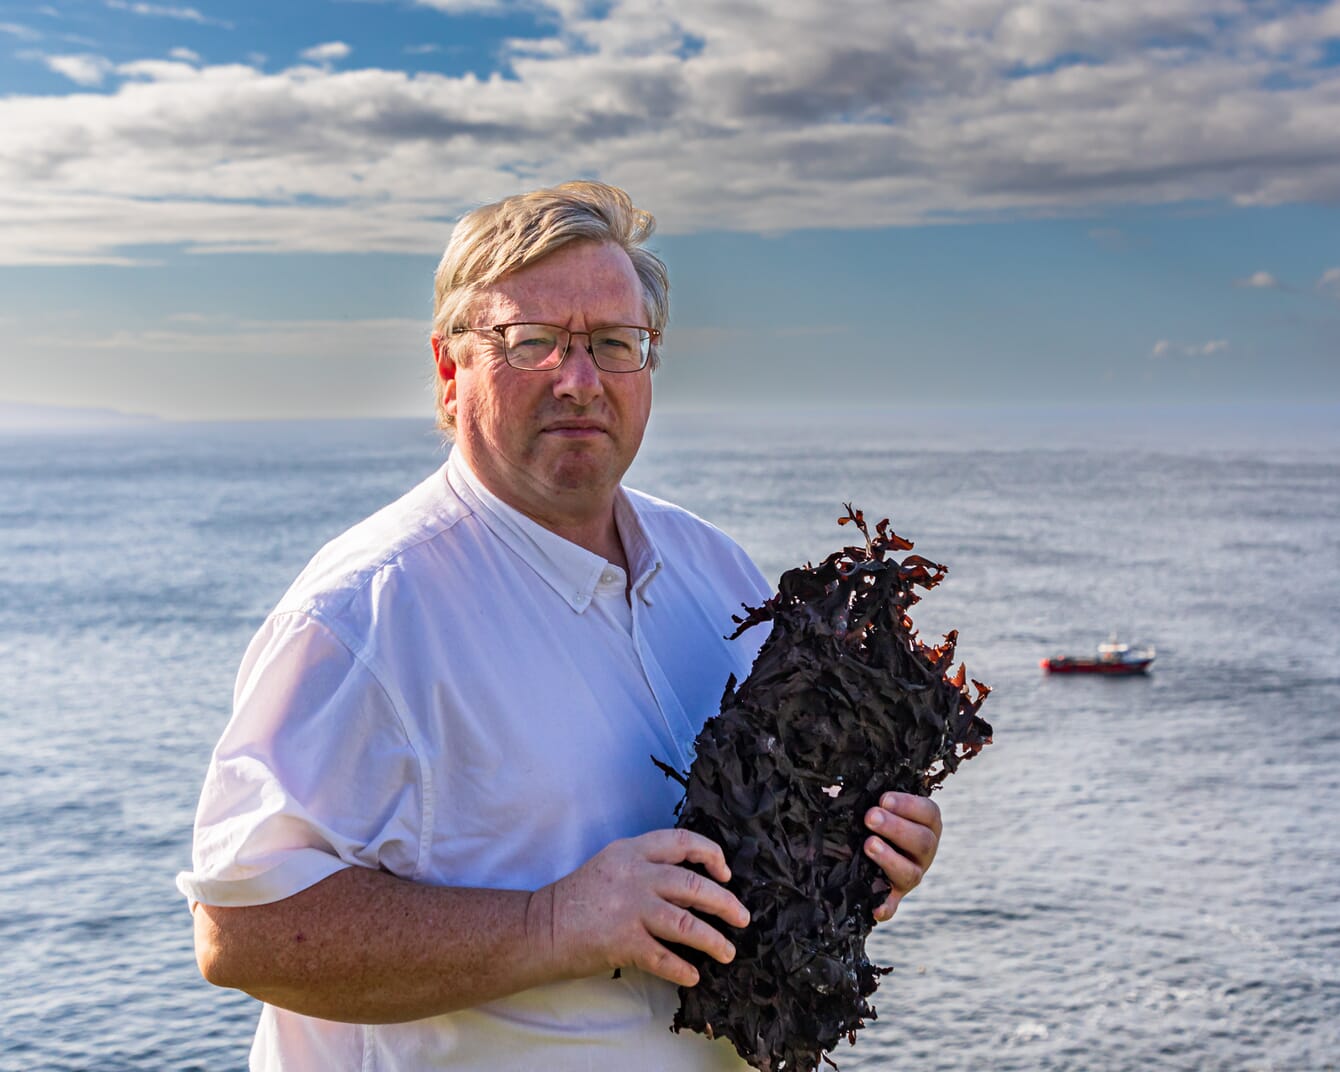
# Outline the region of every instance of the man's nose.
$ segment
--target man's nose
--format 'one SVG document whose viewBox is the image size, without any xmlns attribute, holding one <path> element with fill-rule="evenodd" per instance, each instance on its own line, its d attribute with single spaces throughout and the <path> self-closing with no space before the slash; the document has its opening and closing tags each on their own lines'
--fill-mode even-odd
<svg viewBox="0 0 1340 1072">
<path fill-rule="evenodd" d="M 599 369 L 595 365 L 589 333 L 574 333 L 571 338 L 569 350 L 562 364 L 557 371 L 554 387 L 555 397 L 565 397 L 584 407 L 603 393 L 603 382 Z"/>
</svg>

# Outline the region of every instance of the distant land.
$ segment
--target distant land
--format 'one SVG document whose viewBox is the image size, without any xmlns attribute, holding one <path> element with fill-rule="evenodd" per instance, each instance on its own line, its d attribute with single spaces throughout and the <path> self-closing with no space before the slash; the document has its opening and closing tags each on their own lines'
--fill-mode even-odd
<svg viewBox="0 0 1340 1072">
<path fill-rule="evenodd" d="M 11 430 L 67 429 L 77 427 L 103 427 L 111 425 L 128 425 L 160 422 L 160 418 L 149 414 L 128 413 L 108 408 L 80 407 L 67 407 L 0 401 L 0 429 Z"/>
</svg>

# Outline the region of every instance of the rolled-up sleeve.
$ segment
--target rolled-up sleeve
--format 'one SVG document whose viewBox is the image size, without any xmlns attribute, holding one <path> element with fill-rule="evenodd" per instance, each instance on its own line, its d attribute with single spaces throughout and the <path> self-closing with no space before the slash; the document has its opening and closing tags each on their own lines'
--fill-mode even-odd
<svg viewBox="0 0 1340 1072">
<path fill-rule="evenodd" d="M 196 816 L 191 870 L 178 875 L 177 887 L 190 901 L 222 906 L 258 905 L 284 899 L 351 865 L 378 868 L 412 879 L 417 875 L 424 809 L 420 762 L 392 700 L 368 666 L 325 625 L 304 613 L 277 614 L 266 622 L 249 647 L 238 676 L 233 715 L 212 756 Z"/>
</svg>

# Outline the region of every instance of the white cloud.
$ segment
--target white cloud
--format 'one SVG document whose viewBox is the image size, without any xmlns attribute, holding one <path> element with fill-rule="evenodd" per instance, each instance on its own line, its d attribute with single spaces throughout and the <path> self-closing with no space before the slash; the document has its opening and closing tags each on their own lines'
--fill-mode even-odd
<svg viewBox="0 0 1340 1072">
<path fill-rule="evenodd" d="M 38 335 L 29 339 L 32 346 L 53 349 L 75 344 L 86 350 L 101 350 L 137 354 L 161 353 L 184 358 L 201 354 L 223 354 L 302 358 L 325 354 L 361 354 L 387 352 L 422 354 L 427 367 L 428 342 L 424 321 L 416 319 L 282 320 L 236 321 L 187 312 L 166 317 L 175 327 L 143 329 L 115 329 L 86 336 Z"/>
<path fill-rule="evenodd" d="M 118 66 L 116 70 L 118 75 L 127 80 L 140 80 L 159 83 L 178 82 L 188 82 L 193 79 L 196 69 L 191 63 L 178 60 L 142 60 Z"/>
<path fill-rule="evenodd" d="M 411 55 L 424 55 L 437 53 L 441 51 L 440 45 L 428 43 L 430 44 L 409 45 L 404 48 L 404 53 Z"/>
<path fill-rule="evenodd" d="M 1340 300 L 1340 267 L 1334 267 L 1325 271 L 1319 279 L 1316 285 L 1316 289 Z"/>
<path fill-rule="evenodd" d="M 170 50 L 169 54 L 173 59 L 192 64 L 199 64 L 202 57 L 197 53 L 189 48 L 181 47 L 177 47 Z"/>
<path fill-rule="evenodd" d="M 126 12 L 141 16 L 166 18 L 225 28 L 232 28 L 232 24 L 223 20 L 216 19 L 205 15 L 195 8 L 120 0 L 105 0 L 107 8 Z"/>
<path fill-rule="evenodd" d="M 48 68 L 81 86 L 90 87 L 101 85 L 113 67 L 112 63 L 104 57 L 90 54 L 62 55 L 41 57 Z"/>
<path fill-rule="evenodd" d="M 92 96 L 0 99 L 0 264 L 117 259 L 122 245 L 180 241 L 195 249 L 438 250 L 460 210 L 525 186 L 586 174 L 626 185 L 673 233 L 707 228 L 776 232 L 794 228 L 891 226 L 941 220 L 1096 211 L 1113 205 L 1227 201 L 1245 204 L 1340 200 L 1340 67 L 1315 64 L 1313 41 L 1281 36 L 1269 50 L 1255 40 L 1278 8 L 1224 0 L 1036 1 L 960 0 L 904 5 L 848 0 L 852 18 L 811 1 L 622 0 L 595 18 L 585 0 L 550 0 L 551 34 L 505 49 L 507 70 L 495 77 L 325 67 L 351 54 L 341 41 L 306 50 L 304 65 L 268 74 L 255 65 L 206 66 L 143 60 L 102 74 L 121 78 L 114 92 Z M 419 1 L 449 12 L 465 9 L 459 0 Z"/>
<path fill-rule="evenodd" d="M 301 58 L 310 62 L 322 64 L 346 58 L 352 51 L 351 47 L 345 43 L 336 41 L 320 44 L 304 50 L 299 54 Z"/>
<path fill-rule="evenodd" d="M 43 36 L 39 31 L 20 24 L 5 22 L 0 22 L 0 33 L 9 35 L 25 41 L 37 41 Z"/>
<path fill-rule="evenodd" d="M 100 49 L 105 42 L 97 38 L 78 34 L 62 33 L 52 36 L 64 44 L 73 45 L 87 49 Z"/>
<path fill-rule="evenodd" d="M 1236 281 L 1235 285 L 1244 288 L 1267 289 L 1282 289 L 1282 285 L 1274 275 L 1265 271 L 1258 271 L 1247 277 Z"/>
<path fill-rule="evenodd" d="M 1259 24 L 1252 29 L 1248 38 L 1252 44 L 1268 53 L 1276 54 L 1301 49 L 1312 59 L 1321 59 L 1326 41 L 1340 38 L 1340 2 L 1333 1 L 1322 7 L 1309 6 L 1297 9 Z"/>
<path fill-rule="evenodd" d="M 506 0 L 412 0 L 416 6 L 430 8 L 448 14 L 477 13 L 500 13 L 511 7 L 519 6 Z"/>
<path fill-rule="evenodd" d="M 1173 355 L 1182 355 L 1190 357 L 1209 356 L 1225 351 L 1229 348 L 1229 341 L 1222 339 L 1218 339 L 1195 343 L 1175 343 L 1168 340 L 1158 340 L 1152 349 L 1150 356 L 1154 358 L 1163 358 Z"/>
</svg>

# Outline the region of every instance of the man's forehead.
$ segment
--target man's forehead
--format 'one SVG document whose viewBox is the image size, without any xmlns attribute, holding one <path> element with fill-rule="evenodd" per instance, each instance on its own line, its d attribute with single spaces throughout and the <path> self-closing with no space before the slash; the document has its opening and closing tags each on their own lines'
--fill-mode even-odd
<svg viewBox="0 0 1340 1072">
<path fill-rule="evenodd" d="M 470 306 L 479 313 L 498 318 L 491 321 L 497 323 L 520 319 L 546 320 L 557 317 L 561 323 L 573 315 L 640 319 L 644 309 L 644 293 L 628 254 L 616 245 L 582 242 L 568 244 L 546 257 L 480 290 Z"/>
</svg>

